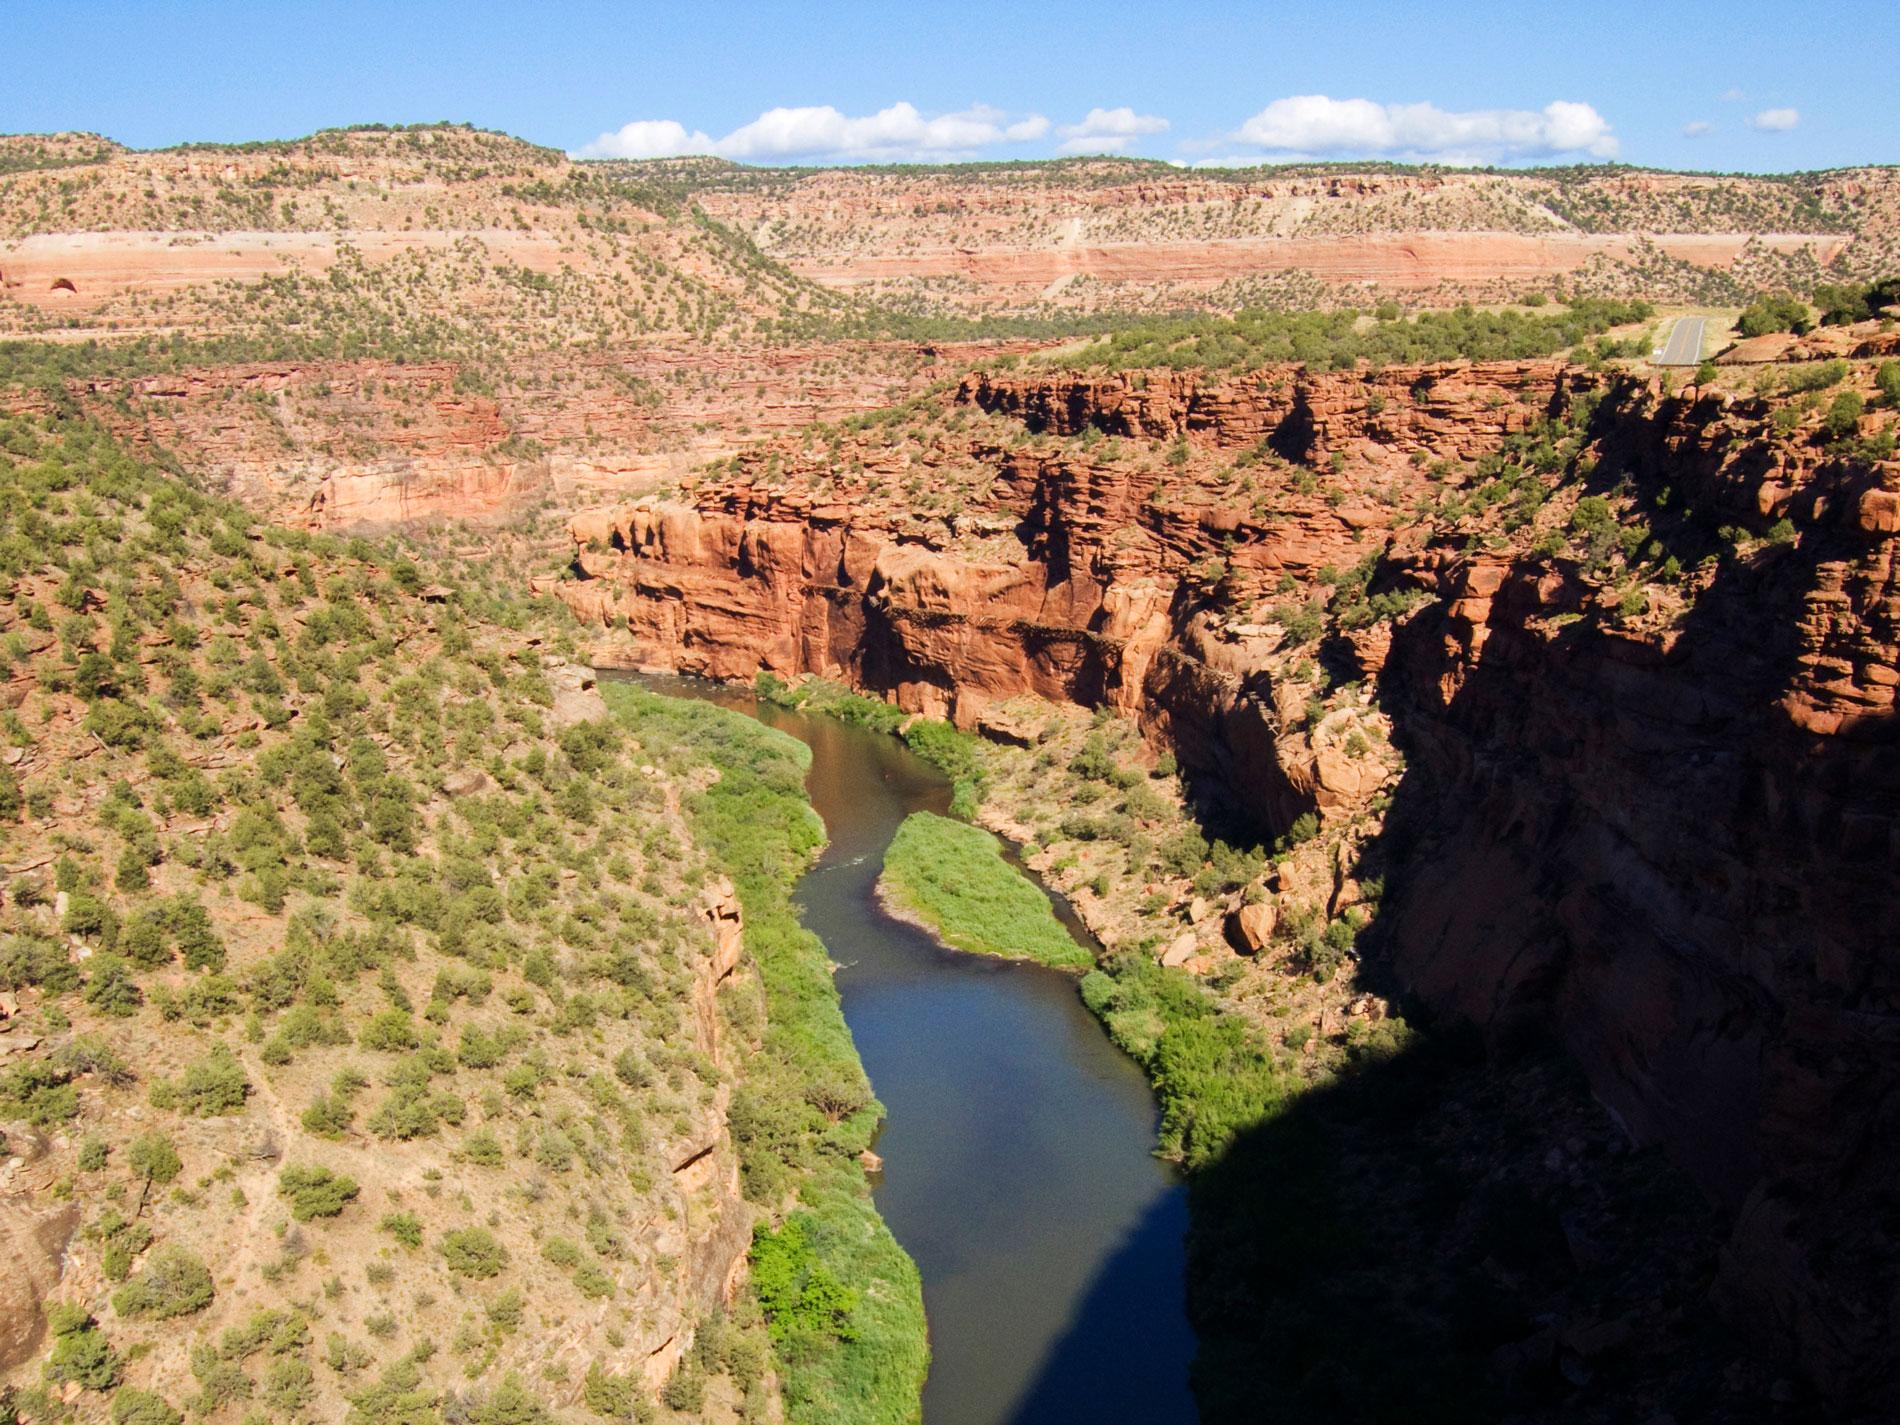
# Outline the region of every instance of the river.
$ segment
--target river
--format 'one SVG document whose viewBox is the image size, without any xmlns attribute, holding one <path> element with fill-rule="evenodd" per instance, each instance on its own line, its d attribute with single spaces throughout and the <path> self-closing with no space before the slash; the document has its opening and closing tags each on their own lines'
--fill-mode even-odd
<svg viewBox="0 0 1900 1425">
<path fill-rule="evenodd" d="M 844 1015 L 888 1119 L 876 1144 L 886 1166 L 874 1192 L 879 1211 L 920 1269 L 934 1357 L 924 1395 L 924 1425 L 1037 1425 L 1113 1421 L 1167 1425 L 1196 1419 L 1186 1375 L 1195 1344 L 1184 1310 L 1185 1190 L 1172 1170 L 1152 1156 L 1157 1112 L 1146 1080 L 1081 1003 L 1073 977 L 1040 967 L 950 951 L 879 909 L 873 894 L 885 849 L 901 821 L 914 810 L 947 811 L 951 790 L 942 776 L 894 739 L 824 717 L 784 710 L 739 691 L 693 680 L 641 678 L 654 692 L 711 699 L 789 733 L 812 748 L 809 797 L 826 824 L 830 843 L 796 889 L 805 924 L 823 939 L 835 962 Z M 1060 897 L 1051 898 L 1070 933 L 1095 948 Z"/>
</svg>

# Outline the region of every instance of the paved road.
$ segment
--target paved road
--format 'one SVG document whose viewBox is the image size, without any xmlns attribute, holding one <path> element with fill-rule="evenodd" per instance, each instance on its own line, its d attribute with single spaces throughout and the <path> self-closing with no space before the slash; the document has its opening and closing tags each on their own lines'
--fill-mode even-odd
<svg viewBox="0 0 1900 1425">
<path fill-rule="evenodd" d="M 1675 322 L 1656 364 L 1667 366 L 1696 366 L 1701 358 L 1706 318 L 1685 316 Z"/>
</svg>

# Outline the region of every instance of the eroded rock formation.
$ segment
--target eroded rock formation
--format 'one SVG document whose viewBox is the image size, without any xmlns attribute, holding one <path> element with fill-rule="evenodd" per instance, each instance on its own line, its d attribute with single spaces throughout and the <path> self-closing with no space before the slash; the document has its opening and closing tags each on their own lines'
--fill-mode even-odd
<svg viewBox="0 0 1900 1425">
<path fill-rule="evenodd" d="M 1664 1143 L 1733 1223 L 1721 1288 L 1740 1320 L 1785 1345 L 1833 1401 L 1862 1408 L 1894 1400 L 1893 1114 L 1900 1099 L 1900 903 L 1892 894 L 1900 821 L 1894 690 L 1900 679 L 1900 469 L 1786 421 L 1774 428 L 1769 401 L 1670 398 L 1644 381 L 1534 362 L 1344 373 L 975 375 L 962 382 L 948 426 L 918 441 L 775 452 L 770 465 L 720 470 L 676 501 L 645 501 L 575 520 L 576 574 L 558 592 L 603 632 L 602 658 L 726 678 L 816 671 L 974 727 L 995 700 L 1016 693 L 1121 709 L 1273 833 L 1307 810 L 1330 818 L 1391 796 L 1376 852 L 1390 872 L 1382 918 L 1389 973 L 1426 1005 L 1497 1034 L 1555 1034 L 1635 1141 Z M 1682 569 L 1637 599 L 1577 552 L 1535 543 L 1533 524 L 1470 523 L 1484 487 L 1450 473 L 1553 417 L 1569 421 L 1587 452 L 1548 472 L 1546 498 L 1611 497 L 1648 557 Z M 1302 728 L 1293 632 L 1299 601 L 1357 567 L 1397 617 L 1333 620 L 1309 657 L 1368 689 L 1409 764 L 1394 784 L 1318 724 Z M 918 514 L 919 480 L 947 506 Z"/>
</svg>

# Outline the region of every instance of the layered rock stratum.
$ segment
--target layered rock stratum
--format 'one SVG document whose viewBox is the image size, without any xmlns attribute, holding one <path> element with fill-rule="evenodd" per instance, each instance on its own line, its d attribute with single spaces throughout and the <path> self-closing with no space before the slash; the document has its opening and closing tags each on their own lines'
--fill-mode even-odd
<svg viewBox="0 0 1900 1425">
<path fill-rule="evenodd" d="M 978 372 L 886 427 L 771 447 L 657 497 L 573 520 L 576 578 L 552 587 L 603 635 L 596 657 L 729 678 L 816 672 L 974 728 L 1015 694 L 1126 711 L 1208 788 L 1278 836 L 1304 814 L 1355 824 L 1377 803 L 1377 828 L 1355 854 L 1389 869 L 1379 917 L 1386 972 L 1411 996 L 1493 1034 L 1554 1033 L 1635 1143 L 1664 1143 L 1731 1223 L 1722 1287 L 1740 1318 L 1793 1351 L 1838 1401 L 1882 1399 L 1892 1386 L 1894 1244 L 1881 1202 L 1894 1167 L 1884 1120 L 1894 1089 L 1893 871 L 1900 792 L 1894 769 L 1900 465 L 1826 436 L 1795 402 L 1723 392 L 1668 394 L 1651 379 L 1538 361 L 1334 373 Z M 1383 719 L 1403 770 L 1360 733 Z"/>
</svg>

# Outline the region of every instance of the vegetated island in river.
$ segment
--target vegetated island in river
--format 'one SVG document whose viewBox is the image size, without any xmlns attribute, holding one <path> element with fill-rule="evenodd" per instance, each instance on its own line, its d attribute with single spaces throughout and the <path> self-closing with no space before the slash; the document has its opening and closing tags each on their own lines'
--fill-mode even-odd
<svg viewBox="0 0 1900 1425">
<path fill-rule="evenodd" d="M 1008 958 L 1027 959 L 1052 967 L 1085 971 L 1093 967 L 1093 957 L 1056 919 L 1046 893 L 1005 860 L 999 840 L 982 829 L 926 811 L 917 811 L 904 820 L 888 848 L 878 886 L 878 901 L 891 916 L 922 928 L 953 949 Z"/>
</svg>

